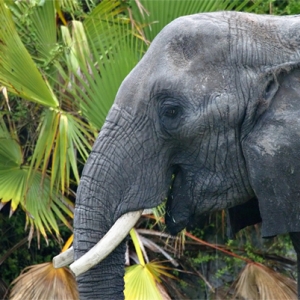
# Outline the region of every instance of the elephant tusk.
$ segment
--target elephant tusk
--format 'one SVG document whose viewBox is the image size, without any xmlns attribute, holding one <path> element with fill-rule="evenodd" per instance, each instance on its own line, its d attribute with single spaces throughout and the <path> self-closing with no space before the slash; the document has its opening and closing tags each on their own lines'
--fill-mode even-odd
<svg viewBox="0 0 300 300">
<path fill-rule="evenodd" d="M 74 262 L 74 250 L 73 246 L 67 250 L 54 257 L 52 261 L 53 263 L 54 268 L 59 268 L 64 267 Z M 150 209 L 143 211 L 143 214 L 148 214 L 152 213 L 152 210 Z"/>
<path fill-rule="evenodd" d="M 74 261 L 74 251 L 73 246 L 67 250 L 54 257 L 52 261 L 53 263 L 54 268 L 59 268 L 64 267 L 70 264 Z"/>
<path fill-rule="evenodd" d="M 87 271 L 97 264 L 111 253 L 123 240 L 127 236 L 129 232 L 136 223 L 142 214 L 142 210 L 139 211 L 126 213 L 120 217 L 105 235 L 96 245 L 72 264 L 71 263 L 70 268 L 75 275 L 78 276 L 83 273 Z"/>
</svg>

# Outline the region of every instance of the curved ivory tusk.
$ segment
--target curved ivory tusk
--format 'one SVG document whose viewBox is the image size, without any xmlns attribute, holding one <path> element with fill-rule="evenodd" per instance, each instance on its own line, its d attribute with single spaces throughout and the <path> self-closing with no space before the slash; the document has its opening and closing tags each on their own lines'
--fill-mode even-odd
<svg viewBox="0 0 300 300">
<path fill-rule="evenodd" d="M 66 266 L 70 264 L 74 261 L 74 251 L 73 246 L 67 250 L 54 257 L 52 261 L 53 263 L 54 268 L 60 268 Z"/>
<path fill-rule="evenodd" d="M 87 271 L 97 264 L 111 253 L 123 240 L 127 236 L 129 232 L 136 223 L 142 214 L 142 210 L 139 211 L 126 213 L 120 217 L 105 235 L 97 244 L 81 257 L 72 264 L 71 263 L 70 268 L 75 275 L 77 276 Z"/>
</svg>

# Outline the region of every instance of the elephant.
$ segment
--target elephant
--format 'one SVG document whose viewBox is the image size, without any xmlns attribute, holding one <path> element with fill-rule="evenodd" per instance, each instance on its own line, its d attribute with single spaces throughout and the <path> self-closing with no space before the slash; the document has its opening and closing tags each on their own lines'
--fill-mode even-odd
<svg viewBox="0 0 300 300">
<path fill-rule="evenodd" d="M 173 235 L 189 225 L 192 219 L 214 211 L 228 209 L 232 235 L 245 226 L 262 221 L 262 237 L 271 237 L 289 232 L 297 254 L 299 275 L 300 235 L 300 36 L 300 16 L 280 16 L 260 15 L 238 12 L 223 11 L 184 16 L 174 20 L 158 34 L 143 57 L 122 83 L 83 170 L 77 193 L 74 221 L 74 262 L 70 267 L 77 276 L 80 299 L 123 299 L 125 238 L 140 216 L 143 210 L 155 207 L 167 198 L 165 219 L 168 230 Z M 123 231 L 117 239 L 114 230 L 121 231 Z M 99 247 L 106 253 L 98 254 Z"/>
</svg>

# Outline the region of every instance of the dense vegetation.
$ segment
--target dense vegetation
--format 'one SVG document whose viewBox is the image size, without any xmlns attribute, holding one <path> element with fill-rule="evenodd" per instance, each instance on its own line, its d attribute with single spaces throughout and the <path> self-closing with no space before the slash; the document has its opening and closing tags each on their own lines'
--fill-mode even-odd
<svg viewBox="0 0 300 300">
<path fill-rule="evenodd" d="M 184 0 L 180 1 L 164 0 L 127 0 L 79 1 L 73 0 L 51 1 L 30 0 L 22 1 L 0 0 L 0 48 L 0 178 L 0 299 L 2 285 L 7 287 L 26 266 L 48 262 L 59 252 L 72 233 L 72 220 L 75 194 L 82 168 L 96 136 L 102 125 L 119 86 L 123 79 L 139 60 L 155 36 L 163 26 L 178 16 L 192 13 L 227 9 L 272 14 L 296 14 L 300 12 L 299 0 Z M 225 225 L 223 212 L 203 220 L 199 229 L 189 229 L 192 233 L 180 235 L 187 241 L 183 250 L 183 241 L 155 236 L 164 228 L 149 216 L 144 216 L 138 225 L 138 232 L 144 239 L 148 255 L 139 253 L 140 246 L 134 237 L 136 233 L 132 233 L 132 249 L 136 249 L 138 255 L 131 254 L 131 263 L 148 264 L 149 268 L 158 272 L 153 278 L 163 278 L 167 284 L 169 294 L 175 297 L 210 297 L 218 287 L 221 299 L 225 298 L 224 293 L 232 293 L 230 287 L 242 267 L 250 261 L 261 262 L 289 276 L 294 277 L 294 265 L 292 248 L 288 236 L 262 242 L 259 236 L 259 226 L 244 230 L 235 241 L 228 241 L 224 232 Z M 150 263 L 153 259 L 170 260 L 169 254 L 174 258 L 173 264 L 165 264 L 170 270 Z M 201 241 L 192 240 L 193 237 L 207 239 L 211 244 L 204 245 Z M 219 249 L 213 248 L 213 244 L 219 244 Z M 192 285 L 200 288 L 184 288 Z M 221 249 L 230 252 L 225 255 Z"/>
</svg>

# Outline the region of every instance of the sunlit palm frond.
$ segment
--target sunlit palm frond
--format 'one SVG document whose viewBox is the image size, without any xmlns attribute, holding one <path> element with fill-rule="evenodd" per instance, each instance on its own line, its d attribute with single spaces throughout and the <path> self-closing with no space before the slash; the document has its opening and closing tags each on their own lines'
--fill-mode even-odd
<svg viewBox="0 0 300 300">
<path fill-rule="evenodd" d="M 62 10 L 64 10 L 71 14 L 72 15 L 76 13 L 76 11 L 79 11 L 80 7 L 79 2 L 78 0 L 61 0 L 59 1 L 55 1 L 57 6 Z M 87 0 L 83 2 L 85 2 L 88 4 L 89 0 Z M 84 1 L 79 1 L 81 2 L 82 2 Z"/>
<path fill-rule="evenodd" d="M 61 252 L 64 252 L 68 250 L 71 246 L 73 242 L 74 238 L 74 234 L 72 234 L 65 243 L 63 247 Z"/>
<path fill-rule="evenodd" d="M 148 40 L 152 41 L 154 38 L 162 29 L 165 26 L 176 18 L 182 16 L 192 14 L 225 10 L 230 10 L 234 9 L 238 11 L 242 9 L 247 5 L 248 5 L 247 11 L 251 12 L 253 10 L 264 0 L 250 1 L 252 0 L 218 0 L 214 1 L 208 0 L 193 0 L 177 1 L 167 0 L 163 1 L 151 0 L 140 0 L 137 2 L 132 2 L 132 10 L 138 22 L 149 24 L 148 28 L 144 28 L 145 35 Z M 137 13 L 140 9 L 138 3 L 141 3 L 146 10 L 150 13 L 142 15 Z"/>
<path fill-rule="evenodd" d="M 71 220 L 73 217 L 73 208 L 74 204 L 67 198 L 61 195 L 59 192 L 51 190 L 50 182 L 50 178 L 38 172 L 34 172 L 31 176 L 29 183 L 27 182 L 28 187 L 26 197 L 22 203 L 23 208 L 27 213 L 27 223 L 31 225 L 32 229 L 35 227 L 44 237 L 47 242 L 47 232 L 54 232 L 59 238 L 59 230 L 57 220 L 58 219 L 62 222 L 72 231 L 71 225 L 66 217 L 67 214 Z"/>
<path fill-rule="evenodd" d="M 58 102 L 54 94 L 45 79 L 37 68 L 28 52 L 21 41 L 17 32 L 9 10 L 8 10 L 3 1 L 0 1 L 0 21 L 1 25 L 0 36 L 0 84 L 6 87 L 11 93 L 29 100 L 43 105 L 56 107 L 58 106 Z"/>
<path fill-rule="evenodd" d="M 22 164 L 23 162 L 23 154 L 20 146 L 17 140 L 13 138 L 16 135 L 13 133 L 11 134 L 7 128 L 2 116 L 0 118 L 0 165 L 11 166 L 18 166 Z"/>
<path fill-rule="evenodd" d="M 63 268 L 55 269 L 51 263 L 40 264 L 31 266 L 24 269 L 23 273 L 12 282 L 13 287 L 10 296 L 10 300 L 21 300 L 28 299 L 32 300 L 51 299 L 67 300 L 72 299 L 79 299 L 79 296 L 75 279 L 71 272 L 68 268 Z"/>
<path fill-rule="evenodd" d="M 120 27 L 130 24 L 130 19 L 126 15 L 127 7 L 125 3 L 121 1 L 117 0 L 103 0 L 95 7 L 90 15 L 88 15 L 84 21 L 84 27 L 87 34 L 90 42 L 98 51 L 104 49 L 108 50 L 113 44 L 117 43 L 127 35 L 131 34 L 130 27 L 123 27 L 128 31 L 120 31 Z"/>
<path fill-rule="evenodd" d="M 49 176 L 43 174 L 37 170 L 31 173 L 28 166 L 23 165 L 23 156 L 21 147 L 16 140 L 12 139 L 2 119 L 0 122 L 0 197 L 2 205 L 10 201 L 11 205 L 11 215 L 16 209 L 20 205 L 27 214 L 27 221 L 31 226 L 36 228 L 46 238 L 47 236 L 46 231 L 54 232 L 59 236 L 59 231 L 56 218 L 60 219 L 66 226 L 70 227 L 65 215 L 72 217 L 72 212 L 69 207 L 72 205 L 67 199 L 59 195 L 56 190 L 52 191 L 50 187 L 50 180 Z"/>
<path fill-rule="evenodd" d="M 236 295 L 243 297 L 250 300 L 251 299 L 255 300 L 264 299 L 297 300 L 297 285 L 295 281 L 285 276 L 270 269 L 263 265 L 255 263 L 248 263 L 239 276 L 238 280 L 236 284 Z"/>
<path fill-rule="evenodd" d="M 137 233 L 134 228 L 130 231 L 130 235 L 134 244 L 139 263 L 132 266 L 126 268 L 125 276 L 124 278 L 125 284 L 125 288 L 124 292 L 126 300 L 131 299 L 162 299 L 161 295 L 158 289 L 157 289 L 155 277 L 145 263 L 145 261 L 142 253 L 141 244 Z"/>
<path fill-rule="evenodd" d="M 125 299 L 170 299 L 161 283 L 162 276 L 171 277 L 169 278 L 176 278 L 167 271 L 171 269 L 165 266 L 160 262 L 150 262 L 146 253 L 144 246 L 145 239 L 140 236 L 135 229 L 131 229 L 130 235 L 134 245 L 138 263 L 126 268 L 125 277 L 124 276 L 125 284 Z M 160 251 L 160 247 L 155 247 L 155 251 Z M 151 246 L 153 249 L 153 242 Z M 164 251 L 161 252 L 165 255 Z"/>
<path fill-rule="evenodd" d="M 264 0 L 248 1 L 250 0 L 237 0 L 233 1 L 227 1 L 228 6 L 227 4 L 226 10 L 244 11 L 247 12 L 254 12 L 257 7 L 261 6 L 261 5 L 266 3 L 266 1 Z M 269 1 L 270 3 L 273 1 Z"/>
<path fill-rule="evenodd" d="M 24 177 L 26 177 L 26 173 L 20 166 L 22 165 L 23 161 L 23 156 L 21 148 L 17 141 L 13 139 L 10 135 L 2 118 L 0 120 L 0 195 L 1 203 L 3 204 L 11 200 L 12 200 L 11 207 L 11 214 L 15 211 L 19 204 L 25 192 L 24 189 Z"/>
<path fill-rule="evenodd" d="M 39 136 L 34 151 L 32 159 L 32 165 L 36 171 L 41 167 L 43 173 L 46 174 L 51 165 L 51 187 L 59 186 L 63 194 L 70 185 L 70 172 L 72 172 L 78 184 L 79 182 L 79 175 L 77 162 L 78 158 L 77 150 L 78 151 L 80 159 L 85 160 L 91 147 L 89 140 L 92 138 L 88 125 L 81 121 L 81 119 L 70 113 L 59 111 L 61 110 L 46 110 L 40 124 L 38 130 Z"/>
<path fill-rule="evenodd" d="M 139 264 L 137 264 L 126 268 L 125 277 L 124 276 L 125 286 L 125 290 L 124 292 L 126 300 L 137 299 L 146 300 L 155 299 L 160 300 L 158 299 L 163 299 L 161 294 L 157 287 L 156 282 L 152 274 L 147 265 L 143 266 Z"/>
<path fill-rule="evenodd" d="M 3 146 L 2 153 L 11 153 L 8 160 L 6 154 L 0 159 L 5 165 L 0 176 L 2 204 L 11 201 L 12 212 L 20 205 L 27 213 L 27 222 L 39 230 L 46 237 L 46 230 L 58 232 L 55 215 L 69 226 L 63 214 L 71 215 L 66 199 L 58 195 L 58 188 L 64 193 L 69 191 L 71 173 L 78 184 L 79 181 L 78 160 L 85 161 L 95 136 L 95 128 L 99 130 L 112 103 L 121 82 L 141 56 L 137 51 L 132 52 L 133 39 L 128 38 L 131 32 L 125 24 L 129 24 L 130 20 L 120 16 L 128 7 L 119 1 L 102 1 L 87 18 L 84 25 L 78 21 L 72 21 L 70 27 L 61 27 L 65 45 L 65 62 L 56 57 L 56 40 L 58 36 L 55 17 L 54 1 L 5 1 L 13 12 L 14 20 L 2 0 L 0 4 L 1 22 L 6 30 L 0 31 L 0 54 L 4 53 L 0 61 L 0 85 L 5 86 L 13 93 L 24 98 L 52 108 L 42 110 L 41 121 L 37 131 L 39 138 L 31 140 L 36 144 L 25 146 L 34 152 L 32 157 L 23 158 L 22 149 L 11 137 Z M 42 76 L 37 65 L 46 70 Z M 22 12 L 28 13 L 28 20 L 24 19 Z M 29 53 L 21 42 L 27 42 Z M 12 164 L 13 151 L 17 151 Z M 31 161 L 31 168 L 27 167 L 28 161 Z M 60 99 L 60 109 L 56 96 Z M 36 201 L 38 195 L 42 200 Z M 19 27 L 17 32 L 14 23 Z M 34 54 L 34 60 L 29 56 Z M 21 33 L 22 39 L 17 35 Z M 26 41 L 27 32 L 29 40 Z M 123 43 L 118 43 L 119 38 Z"/>
<path fill-rule="evenodd" d="M 62 27 L 62 33 L 64 41 L 66 45 L 66 63 L 68 67 L 68 71 L 61 70 L 60 74 L 66 83 L 65 85 L 68 92 L 78 105 L 84 117 L 99 130 L 100 129 L 113 102 L 119 87 L 124 78 L 131 70 L 139 60 L 143 47 L 142 43 L 132 36 L 128 36 L 128 28 L 120 24 L 112 24 L 110 29 L 107 30 L 106 43 L 102 44 L 101 36 L 102 34 L 101 28 L 96 28 L 92 29 L 100 34 L 95 36 L 93 39 L 89 39 L 90 33 L 81 22 L 75 21 L 71 23 L 71 33 L 67 27 Z M 127 38 L 121 38 L 117 44 L 115 38 L 109 34 L 110 30 L 118 32 L 118 36 L 127 35 Z M 113 46 L 107 47 L 107 40 L 110 39 Z"/>
<path fill-rule="evenodd" d="M 74 9 L 78 8 L 78 4 L 76 0 L 46 1 L 33 0 L 25 1 L 11 1 L 5 0 L 12 14 L 16 28 L 23 43 L 26 47 L 34 61 L 45 71 L 48 73 L 55 71 L 52 64 L 53 60 L 57 59 L 61 52 L 57 40 L 57 26 L 56 13 L 60 14 L 63 19 L 61 8 L 66 9 L 66 5 L 70 5 L 67 10 L 72 13 Z"/>
<path fill-rule="evenodd" d="M 36 172 L 32 174 L 30 179 L 29 176 L 29 168 L 23 167 L 10 167 L 1 165 L 0 178 L 0 193 L 1 203 L 11 202 L 11 215 L 20 204 L 22 208 L 26 213 L 27 223 L 34 227 L 47 239 L 47 232 L 53 232 L 53 230 L 58 237 L 59 233 L 59 230 L 57 222 L 57 218 L 61 220 L 66 226 L 71 227 L 65 215 L 72 217 L 72 212 L 69 207 L 73 206 L 68 199 L 63 197 L 56 193 L 50 190 L 50 179 L 47 177 L 43 177 L 41 173 Z"/>
<path fill-rule="evenodd" d="M 166 0 L 168 1 L 145 0 L 140 0 L 140 3 L 144 6 L 147 11 L 149 11 L 149 15 L 139 16 L 137 12 L 139 8 L 137 4 L 133 4 L 132 6 L 133 13 L 137 16 L 137 20 L 141 23 L 145 23 L 150 24 L 144 31 L 147 38 L 152 41 L 161 29 L 176 18 L 181 16 L 195 13 L 204 12 L 214 11 L 220 9 L 224 9 L 225 4 L 229 1 L 217 1 L 205 0 L 201 1 L 195 0 L 178 1 L 174 1 Z"/>
</svg>

